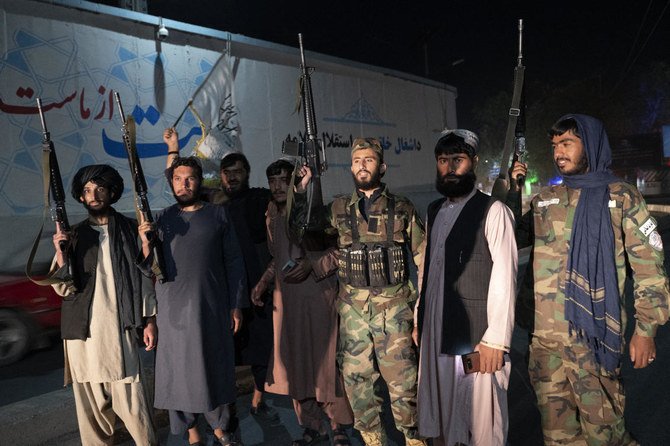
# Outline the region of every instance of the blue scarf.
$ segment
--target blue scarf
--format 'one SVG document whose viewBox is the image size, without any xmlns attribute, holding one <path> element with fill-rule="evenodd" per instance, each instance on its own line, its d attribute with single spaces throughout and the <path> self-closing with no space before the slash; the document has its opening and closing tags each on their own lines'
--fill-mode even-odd
<svg viewBox="0 0 670 446">
<path fill-rule="evenodd" d="M 609 208 L 609 184 L 620 180 L 609 171 L 611 151 L 607 135 L 601 122 L 589 116 L 574 114 L 565 116 L 560 119 L 572 118 L 576 121 L 589 165 L 589 171 L 585 174 L 564 176 L 564 183 L 568 188 L 581 190 L 575 213 L 570 243 L 565 290 L 565 316 L 569 324 L 571 333 L 585 340 L 596 360 L 607 372 L 614 373 L 620 364 L 622 342 L 620 297 L 615 260 L 615 249 L 614 236 Z"/>
</svg>

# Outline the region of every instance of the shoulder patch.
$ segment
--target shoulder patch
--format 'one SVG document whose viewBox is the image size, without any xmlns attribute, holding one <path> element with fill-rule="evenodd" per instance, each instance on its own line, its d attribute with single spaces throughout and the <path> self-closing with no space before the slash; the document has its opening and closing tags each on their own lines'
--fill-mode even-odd
<svg viewBox="0 0 670 446">
<path fill-rule="evenodd" d="M 557 204 L 560 202 L 559 198 L 551 198 L 553 199 L 543 201 L 539 201 L 537 204 L 538 207 L 545 207 L 550 205 Z"/>
<path fill-rule="evenodd" d="M 656 223 L 653 218 L 648 218 L 645 223 L 642 224 L 639 228 L 639 229 L 645 237 L 649 237 L 650 234 L 655 230 L 657 226 Z"/>
<path fill-rule="evenodd" d="M 662 239 L 660 235 L 657 230 L 656 232 L 655 230 L 648 236 L 649 243 L 652 247 L 654 249 L 658 251 L 663 251 L 663 246 Z"/>
</svg>

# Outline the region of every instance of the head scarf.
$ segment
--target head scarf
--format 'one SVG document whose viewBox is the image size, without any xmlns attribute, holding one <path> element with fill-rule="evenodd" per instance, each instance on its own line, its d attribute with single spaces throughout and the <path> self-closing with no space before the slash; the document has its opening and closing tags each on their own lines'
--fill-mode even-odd
<svg viewBox="0 0 670 446">
<path fill-rule="evenodd" d="M 611 163 L 611 148 L 602 122 L 592 117 L 578 114 L 571 114 L 560 117 L 560 121 L 571 118 L 575 120 L 588 162 L 588 173 L 576 175 L 566 175 L 563 180 L 569 188 L 581 190 L 579 200 L 575 212 L 569 249 L 565 290 L 565 316 L 569 324 L 571 332 L 584 340 L 593 352 L 596 360 L 607 372 L 613 373 L 619 368 L 622 344 L 620 298 L 615 260 L 615 245 L 609 205 L 609 183 L 621 181 L 608 170 Z"/>
<path fill-rule="evenodd" d="M 110 192 L 110 204 L 114 204 L 120 199 L 123 192 L 124 186 L 123 180 L 118 171 L 110 166 L 103 164 L 82 167 L 75 175 L 72 182 L 71 193 L 75 200 L 79 202 L 82 195 L 84 186 L 89 182 L 92 182 L 99 186 L 107 188 Z"/>
</svg>

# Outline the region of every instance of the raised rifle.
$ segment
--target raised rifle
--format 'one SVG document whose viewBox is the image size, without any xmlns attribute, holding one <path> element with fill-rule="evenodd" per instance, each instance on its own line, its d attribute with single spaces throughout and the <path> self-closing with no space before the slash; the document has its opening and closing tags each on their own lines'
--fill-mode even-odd
<svg viewBox="0 0 670 446">
<path fill-rule="evenodd" d="M 33 262 L 38 249 L 47 215 L 50 214 L 53 221 L 55 221 L 63 232 L 71 231 L 65 207 L 65 193 L 58 163 L 53 143 L 48 132 L 40 98 L 37 98 L 37 106 L 42 128 L 42 158 L 44 209 L 42 225 L 33 243 L 25 268 L 26 277 L 36 284 L 44 286 L 60 283 L 72 282 L 73 274 L 72 250 L 69 243 L 63 241 L 59 241 L 59 249 L 64 254 L 66 275 L 62 276 L 55 270 L 42 279 L 34 279 L 32 271 Z M 50 204 L 53 198 L 54 205 Z M 69 284 L 74 287 L 73 283 Z"/>
<path fill-rule="evenodd" d="M 42 108 L 41 98 L 37 98 L 36 101 L 42 129 L 42 146 L 45 168 L 48 173 L 48 192 L 45 193 L 45 199 L 48 203 L 50 210 L 52 220 L 59 225 L 61 231 L 66 232 L 70 232 L 71 228 L 69 222 L 65 206 L 65 192 L 54 145 L 50 137 L 50 133 L 47 128 L 45 117 Z M 70 244 L 62 240 L 59 243 L 59 247 L 64 256 L 69 278 L 73 278 L 72 255 L 72 251 L 70 248 Z M 32 254 L 31 256 L 29 264 L 32 264 Z M 53 199 L 53 206 L 50 205 Z M 46 159 L 48 156 L 48 163 Z"/>
<path fill-rule="evenodd" d="M 512 162 L 518 160 L 523 161 L 523 157 L 526 153 L 525 134 L 525 120 L 524 81 L 524 74 L 525 68 L 523 64 L 522 39 L 523 31 L 523 19 L 519 19 L 518 24 L 518 51 L 517 64 L 514 70 L 514 87 L 511 107 L 509 108 L 508 122 L 502 158 L 500 165 L 500 171 L 498 177 L 495 181 L 492 191 L 492 196 L 505 200 L 508 188 L 508 172 L 510 156 L 514 150 L 514 157 Z M 525 178 L 519 177 L 516 183 L 521 187 L 525 181 Z"/>
<path fill-rule="evenodd" d="M 153 223 L 152 213 L 149 205 L 147 184 L 137 152 L 135 142 L 135 123 L 132 116 L 126 117 L 121 102 L 119 92 L 114 92 L 115 99 L 122 122 L 122 136 L 127 155 L 135 193 L 135 200 L 136 210 L 139 216 L 145 221 Z M 166 281 L 165 270 L 165 266 L 161 243 L 154 231 L 147 232 L 147 237 L 151 243 L 154 260 L 152 269 L 157 279 L 161 282 Z"/>
<path fill-rule="evenodd" d="M 306 65 L 303 45 L 302 34 L 298 34 L 301 60 L 300 95 L 304 118 L 305 132 L 301 141 L 283 141 L 282 152 L 287 155 L 299 157 L 311 169 L 312 177 L 307 193 L 307 209 L 289 216 L 290 226 L 297 232 L 297 236 L 300 242 L 306 231 L 318 231 L 322 228 L 317 215 L 319 210 L 323 207 L 323 200 L 321 184 L 321 176 L 327 169 L 325 147 L 322 140 L 318 138 L 314 105 L 311 82 L 311 74 L 312 68 Z M 297 211 L 297 207 L 291 208 Z"/>
</svg>

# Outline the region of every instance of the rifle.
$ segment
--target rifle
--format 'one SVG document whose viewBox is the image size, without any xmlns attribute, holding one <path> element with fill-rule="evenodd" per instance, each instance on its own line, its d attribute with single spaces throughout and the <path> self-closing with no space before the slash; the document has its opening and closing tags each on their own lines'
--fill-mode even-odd
<svg viewBox="0 0 670 446">
<path fill-rule="evenodd" d="M 308 206 L 306 212 L 291 216 L 289 211 L 289 221 L 293 224 L 289 225 L 298 231 L 298 240 L 302 240 L 305 231 L 319 231 L 319 224 L 314 217 L 315 211 L 323 207 L 323 200 L 321 184 L 321 176 L 327 169 L 325 147 L 322 140 L 318 139 L 310 73 L 314 69 L 306 66 L 302 37 L 302 34 L 298 34 L 301 60 L 300 93 L 305 125 L 305 134 L 302 141 L 284 141 L 282 145 L 282 152 L 288 155 L 300 157 L 311 170 L 313 175 L 308 190 Z M 292 188 L 289 188 L 291 194 Z"/>
<path fill-rule="evenodd" d="M 54 145 L 50 137 L 50 133 L 47 128 L 45 117 L 42 108 L 41 98 L 36 98 L 37 104 L 42 130 L 42 147 L 43 153 L 48 155 L 49 192 L 54 203 L 53 207 L 50 207 L 52 221 L 56 222 L 59 226 L 61 231 L 66 232 L 70 232 L 71 228 L 68 219 L 65 206 L 65 192 Z M 72 262 L 72 252 L 67 242 L 61 239 L 59 246 L 64 255 L 69 277 L 73 277 Z"/>
<path fill-rule="evenodd" d="M 504 199 L 507 193 L 508 187 L 508 169 L 511 152 L 514 150 L 514 155 L 513 162 L 520 159 L 526 154 L 525 145 L 525 101 L 523 101 L 524 71 L 522 47 L 523 19 L 519 19 L 518 24 L 518 51 L 517 64 L 514 70 L 514 87 L 511 107 L 509 110 L 509 117 L 499 175 L 495 181 L 492 191 L 492 196 Z M 520 177 L 517 181 L 520 187 L 526 179 L 525 178 Z"/>
<path fill-rule="evenodd" d="M 115 91 L 114 94 L 118 109 L 122 122 L 122 136 L 128 159 L 130 171 L 133 178 L 133 182 L 136 199 L 135 201 L 137 213 L 141 216 L 143 220 L 153 224 L 153 219 L 147 195 L 148 191 L 146 180 L 143 171 L 137 152 L 135 142 L 135 123 L 132 115 L 126 119 L 121 102 L 119 93 Z M 152 246 L 152 252 L 155 260 L 153 264 L 152 269 L 156 277 L 162 284 L 166 279 L 164 258 L 160 241 L 154 232 L 151 231 L 146 234 Z"/>
</svg>

